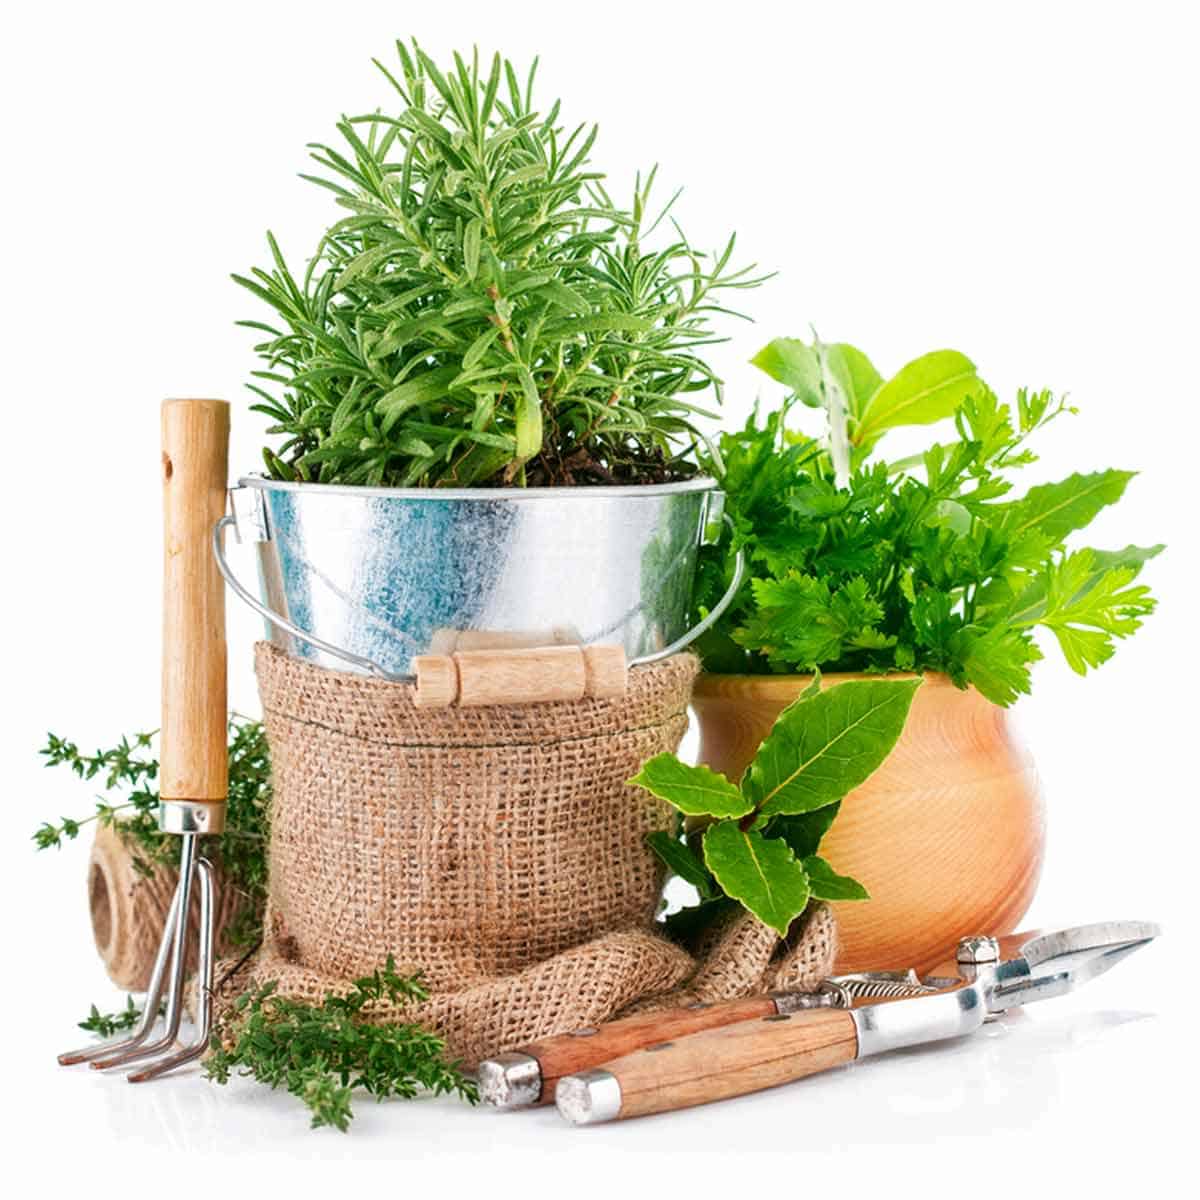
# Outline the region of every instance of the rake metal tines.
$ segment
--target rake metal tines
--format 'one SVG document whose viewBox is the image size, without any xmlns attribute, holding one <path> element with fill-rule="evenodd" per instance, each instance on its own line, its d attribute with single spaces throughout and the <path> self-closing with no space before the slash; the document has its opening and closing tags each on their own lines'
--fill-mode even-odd
<svg viewBox="0 0 1200 1200">
<path fill-rule="evenodd" d="M 214 915 L 214 888 L 212 867 L 208 860 L 198 856 L 197 833 L 182 833 L 179 879 L 165 922 L 139 1024 L 130 1037 L 60 1054 L 57 1060 L 62 1066 L 88 1062 L 93 1069 L 106 1070 L 150 1059 L 155 1059 L 127 1076 L 130 1082 L 138 1083 L 157 1078 L 200 1057 L 208 1047 L 212 1021 Z M 194 877 L 199 877 L 199 941 L 197 961 L 199 981 L 195 1039 L 182 1047 L 177 1040 L 182 1019 L 189 913 Z M 171 969 L 163 1028 L 160 1036 L 151 1041 L 160 1013 L 168 961 Z"/>
</svg>

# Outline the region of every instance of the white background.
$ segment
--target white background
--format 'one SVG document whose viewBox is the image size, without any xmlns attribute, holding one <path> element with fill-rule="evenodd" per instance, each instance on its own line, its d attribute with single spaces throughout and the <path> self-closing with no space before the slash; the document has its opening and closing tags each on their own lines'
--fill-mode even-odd
<svg viewBox="0 0 1200 1200">
<path fill-rule="evenodd" d="M 9 8 L 3 23 L 4 275 L 4 712 L 4 1032 L 9 1165 L 106 1196 L 130 1187 L 217 1193 L 496 1188 L 675 1190 L 739 1180 L 743 1191 L 966 1189 L 988 1196 L 1068 1184 L 1103 1196 L 1181 1160 L 1194 1107 L 1196 940 L 1196 556 L 1198 100 L 1194 9 L 1186 4 L 832 4 L 250 3 L 43 5 Z M 758 324 L 734 326 L 715 359 L 729 382 L 728 419 L 739 421 L 758 390 L 775 395 L 744 361 L 771 335 L 819 333 L 862 345 L 886 373 L 929 348 L 965 350 L 1001 395 L 1022 384 L 1068 390 L 1083 413 L 1049 432 L 1030 481 L 1114 465 L 1141 471 L 1121 506 L 1098 520 L 1089 539 L 1102 546 L 1167 541 L 1170 549 L 1144 573 L 1162 599 L 1147 627 L 1095 676 L 1081 681 L 1051 656 L 1017 713 L 1042 767 L 1052 820 L 1049 860 L 1031 923 L 1142 916 L 1166 922 L 1169 937 L 1084 992 L 957 1046 L 898 1056 L 740 1102 L 601 1130 L 569 1130 L 551 1113 L 502 1117 L 438 1103 L 360 1107 L 352 1134 L 308 1133 L 299 1107 L 248 1085 L 223 1093 L 192 1075 L 144 1088 L 52 1066 L 89 1002 L 118 1003 L 93 954 L 84 900 L 85 844 L 35 857 L 28 835 L 42 819 L 88 808 L 90 789 L 41 770 L 34 753 L 49 727 L 89 746 L 157 722 L 159 521 L 157 402 L 170 394 L 242 398 L 253 355 L 234 318 L 259 314 L 227 277 L 263 260 L 267 226 L 300 263 L 331 216 L 324 194 L 298 180 L 307 141 L 332 137 L 336 117 L 389 101 L 368 60 L 413 33 L 440 57 L 474 42 L 522 61 L 542 54 L 542 97 L 564 96 L 566 118 L 601 123 L 596 157 L 618 190 L 638 166 L 659 162 L 665 187 L 687 184 L 678 210 L 693 239 L 712 244 L 736 226 L 741 254 L 780 274 L 745 302 Z M 237 708 L 257 711 L 249 654 L 258 623 L 231 607 L 231 687 Z M 260 420 L 237 410 L 233 471 L 256 468 Z"/>
</svg>

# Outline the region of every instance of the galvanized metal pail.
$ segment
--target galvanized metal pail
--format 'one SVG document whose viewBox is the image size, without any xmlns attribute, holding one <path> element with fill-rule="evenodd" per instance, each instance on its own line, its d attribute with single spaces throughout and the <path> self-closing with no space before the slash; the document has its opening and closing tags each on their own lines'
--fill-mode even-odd
<svg viewBox="0 0 1200 1200">
<path fill-rule="evenodd" d="M 717 530 L 724 499 L 711 478 L 665 485 L 524 489 L 398 489 L 287 483 L 250 476 L 231 491 L 234 515 L 223 518 L 213 533 L 219 569 L 234 592 L 267 619 L 269 638 L 288 652 L 329 668 L 354 670 L 392 679 L 411 677 L 414 656 L 462 647 L 473 634 L 516 644 L 620 644 L 633 665 L 667 656 L 685 647 L 720 615 L 741 584 L 741 564 L 724 599 L 697 627 L 686 627 L 698 547 Z M 240 541 L 257 542 L 261 603 L 234 577 L 225 558 L 223 531 L 234 527 Z"/>
</svg>

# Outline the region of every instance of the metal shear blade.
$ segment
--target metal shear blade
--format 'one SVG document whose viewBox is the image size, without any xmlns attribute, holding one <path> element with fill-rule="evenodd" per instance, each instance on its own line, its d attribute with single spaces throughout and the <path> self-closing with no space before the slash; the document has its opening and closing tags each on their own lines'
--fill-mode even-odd
<svg viewBox="0 0 1200 1200">
<path fill-rule="evenodd" d="M 1091 924 L 1035 936 L 1021 944 L 1013 958 L 1003 957 L 983 989 L 989 1011 L 998 1012 L 1033 1001 L 1061 996 L 1104 973 L 1130 954 L 1147 945 L 1161 933 L 1160 927 L 1152 922 L 1117 921 Z"/>
</svg>

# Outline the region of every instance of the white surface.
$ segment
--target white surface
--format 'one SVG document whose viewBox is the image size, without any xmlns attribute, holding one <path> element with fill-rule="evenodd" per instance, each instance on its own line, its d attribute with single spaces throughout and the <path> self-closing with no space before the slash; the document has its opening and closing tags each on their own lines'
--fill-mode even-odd
<svg viewBox="0 0 1200 1200">
<path fill-rule="evenodd" d="M 846 1194 L 964 1188 L 978 1195 L 1047 1194 L 1051 1184 L 1110 1195 L 1187 1156 L 1195 1084 L 1196 592 L 1197 292 L 1195 27 L 1190 6 L 741 4 L 370 5 L 38 5 L 5 14 L 6 274 L 1 296 L 5 349 L 5 666 L 3 839 L 7 1164 L 103 1197 L 130 1187 L 135 1159 L 156 1192 L 330 1191 L 487 1188 L 532 1178 L 535 1190 L 670 1192 L 730 1179 L 743 1192 Z M 1045 776 L 1052 832 L 1045 881 L 1030 922 L 1054 923 L 1127 916 L 1164 920 L 1170 936 L 1079 994 L 958 1045 L 883 1059 L 753 1099 L 613 1128 L 570 1131 L 550 1112 L 501 1117 L 440 1103 L 359 1107 L 351 1136 L 310 1132 L 296 1104 L 245 1085 L 224 1093 L 191 1076 L 143 1087 L 52 1066 L 88 1003 L 118 1004 L 91 950 L 83 892 L 84 844 L 35 858 L 27 836 L 43 817 L 86 809 L 89 789 L 41 771 L 33 754 L 48 727 L 90 745 L 156 721 L 159 571 L 157 405 L 163 395 L 243 396 L 251 340 L 230 322 L 256 312 L 226 276 L 263 260 L 262 232 L 269 224 L 300 261 L 331 211 L 321 194 L 295 179 L 306 141 L 328 136 L 338 113 L 387 101 L 366 60 L 413 31 L 440 55 L 474 40 L 520 59 L 543 54 L 543 96 L 565 95 L 567 115 L 601 121 L 598 156 L 615 182 L 657 159 L 666 188 L 687 183 L 679 214 L 695 237 L 712 243 L 735 224 L 743 252 L 781 275 L 745 302 L 757 319 L 715 355 L 729 382 L 729 419 L 739 419 L 761 383 L 744 361 L 771 335 L 819 332 L 863 345 L 885 370 L 940 344 L 964 349 L 1003 395 L 1019 384 L 1069 389 L 1084 414 L 1050 434 L 1030 481 L 1111 465 L 1141 470 L 1124 503 L 1095 524 L 1097 544 L 1170 543 L 1145 576 L 1162 598 L 1161 610 L 1101 673 L 1080 681 L 1051 657 L 1018 710 Z M 239 709 L 257 711 L 248 653 L 258 624 L 231 607 L 232 696 Z M 234 470 L 257 462 L 258 418 L 236 418 Z"/>
</svg>

